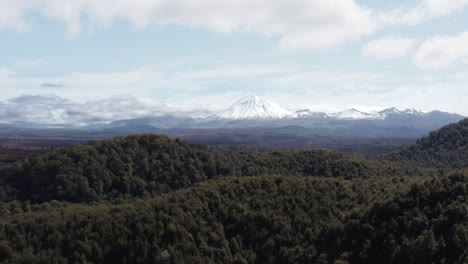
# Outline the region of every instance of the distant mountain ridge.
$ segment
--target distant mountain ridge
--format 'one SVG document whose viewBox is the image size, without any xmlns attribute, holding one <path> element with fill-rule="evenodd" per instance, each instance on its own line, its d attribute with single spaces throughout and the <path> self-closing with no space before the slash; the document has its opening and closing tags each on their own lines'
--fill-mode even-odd
<svg viewBox="0 0 468 264">
<path fill-rule="evenodd" d="M 376 119 L 377 116 L 375 116 L 371 114 L 357 110 L 358 109 L 351 108 L 353 109 L 347 109 L 343 111 L 336 113 L 331 114 L 330 117 L 338 119 L 352 119 L 350 120 L 357 119 Z"/>
<path fill-rule="evenodd" d="M 346 109 L 341 111 L 329 113 L 321 112 L 319 111 L 315 112 L 308 109 L 303 109 L 292 112 L 265 98 L 257 95 L 251 95 L 242 98 L 226 109 L 207 118 L 207 119 L 228 120 L 265 120 L 284 119 L 307 118 L 319 118 L 345 120 L 383 120 L 393 115 L 408 115 L 423 116 L 429 113 L 413 109 L 400 110 L 394 107 L 385 109 L 377 112 L 365 112 L 354 108 Z"/>
<path fill-rule="evenodd" d="M 289 110 L 260 96 L 252 95 L 240 99 L 224 110 L 204 118 L 196 118 L 181 114 L 170 114 L 162 112 L 160 114 L 105 122 L 100 119 L 94 119 L 84 126 L 72 120 L 68 123 L 56 125 L 36 123 L 18 122 L 6 124 L 0 124 L 0 133 L 7 137 L 14 131 L 21 131 L 30 135 L 48 135 L 58 130 L 67 131 L 75 130 L 75 134 L 71 132 L 61 133 L 68 135 L 90 134 L 122 135 L 148 133 L 163 133 L 172 134 L 175 130 L 179 135 L 185 132 L 204 134 L 212 130 L 220 129 L 243 130 L 253 128 L 261 129 L 266 133 L 275 133 L 278 128 L 287 127 L 291 128 L 296 127 L 303 131 L 302 135 L 312 136 L 321 135 L 331 136 L 386 137 L 420 137 L 447 124 L 458 122 L 466 117 L 456 114 L 438 111 L 425 112 L 412 109 L 400 110 L 395 107 L 373 112 L 366 112 L 352 108 L 332 113 L 316 112 L 309 109 L 303 109 L 296 111 Z M 285 135 L 297 134 L 293 129 L 289 129 Z"/>
</svg>

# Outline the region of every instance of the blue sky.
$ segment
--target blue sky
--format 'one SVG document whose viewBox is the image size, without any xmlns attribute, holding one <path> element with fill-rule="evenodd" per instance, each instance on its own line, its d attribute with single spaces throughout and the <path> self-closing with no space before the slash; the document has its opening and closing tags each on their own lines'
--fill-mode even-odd
<svg viewBox="0 0 468 264">
<path fill-rule="evenodd" d="M 3 110 L 30 104 L 39 104 L 38 109 L 48 109 L 58 115 L 66 113 L 65 105 L 87 105 L 105 104 L 113 107 L 103 110 L 112 118 L 129 117 L 169 112 L 192 114 L 201 116 L 224 108 L 242 96 L 249 94 L 260 94 L 291 110 L 305 108 L 316 110 L 334 111 L 350 107 L 366 110 L 375 110 L 395 106 L 399 108 L 436 109 L 468 115 L 468 0 L 421 0 L 401 1 L 339 0 L 329 1 L 307 0 L 82 0 L 0 0 L 0 106 Z M 112 111 L 125 113 L 125 107 L 134 109 L 126 116 L 113 116 Z"/>
</svg>

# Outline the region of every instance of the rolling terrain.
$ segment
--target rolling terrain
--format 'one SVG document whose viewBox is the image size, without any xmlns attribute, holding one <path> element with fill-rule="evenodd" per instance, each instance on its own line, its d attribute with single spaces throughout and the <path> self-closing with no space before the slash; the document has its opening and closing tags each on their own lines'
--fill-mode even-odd
<svg viewBox="0 0 468 264">
<path fill-rule="evenodd" d="M 157 135 L 139 135 L 59 149 L 18 162 L 2 174 L 0 194 L 0 262 L 5 263 L 116 263 L 409 263 L 466 263 L 468 259 L 468 173 L 463 165 L 468 159 L 463 151 L 466 144 L 465 120 L 434 132 L 406 149 L 375 159 L 367 159 L 351 155 L 321 150 L 315 151 L 212 149 Z M 443 153 L 448 153 L 458 162 L 448 164 Z M 431 153 L 433 158 L 426 160 L 421 153 Z"/>
<path fill-rule="evenodd" d="M 354 178 L 358 177 L 420 175 L 433 172 L 422 168 L 385 161 L 375 161 L 340 153 L 321 150 L 309 151 L 296 151 L 276 150 L 270 151 L 242 150 L 217 150 L 209 149 L 204 146 L 187 144 L 177 139 L 173 140 L 166 136 L 150 135 L 137 135 L 124 138 L 117 138 L 109 141 L 95 142 L 54 151 L 19 162 L 9 172 L 4 178 L 4 185 L 10 187 L 8 196 L 12 199 L 29 200 L 33 202 L 44 202 L 52 200 L 61 200 L 73 202 L 89 202 L 113 199 L 120 197 L 141 197 L 147 195 L 152 196 L 192 186 L 196 183 L 227 176 L 258 176 L 271 175 L 312 176 Z"/>
</svg>

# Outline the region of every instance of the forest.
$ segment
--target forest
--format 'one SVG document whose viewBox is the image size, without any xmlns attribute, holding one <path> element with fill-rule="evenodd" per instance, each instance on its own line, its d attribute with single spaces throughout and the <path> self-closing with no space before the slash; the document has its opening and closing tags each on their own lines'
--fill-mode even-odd
<svg viewBox="0 0 468 264">
<path fill-rule="evenodd" d="M 160 135 L 137 135 L 105 141 L 93 142 L 25 157 L 0 171 L 0 263 L 322 263 L 468 263 L 468 119 L 433 132 L 408 148 L 383 156 L 366 158 L 323 150 L 292 151 L 284 150 L 213 149 Z"/>
<path fill-rule="evenodd" d="M 468 167 L 468 119 L 465 119 L 460 122 L 448 125 L 436 131 L 431 132 L 429 135 L 418 140 L 417 143 L 403 150 L 387 155 L 386 159 L 396 161 L 408 161 L 415 162 L 422 166 L 453 169 L 454 168 L 464 168 Z"/>
</svg>

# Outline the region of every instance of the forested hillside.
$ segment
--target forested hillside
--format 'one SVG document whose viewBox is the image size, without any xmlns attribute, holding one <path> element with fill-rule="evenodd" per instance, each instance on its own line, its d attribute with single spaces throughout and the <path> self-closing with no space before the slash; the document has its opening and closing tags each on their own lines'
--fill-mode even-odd
<svg viewBox="0 0 468 264">
<path fill-rule="evenodd" d="M 433 167 L 456 168 L 463 168 L 468 167 L 468 119 L 465 119 L 457 123 L 448 125 L 436 131 L 431 132 L 429 135 L 417 141 L 417 143 L 401 151 L 393 153 L 387 156 L 387 159 L 394 161 L 407 161 L 416 162 L 420 164 Z"/>
<path fill-rule="evenodd" d="M 25 160 L 17 165 L 4 179 L 4 187 L 0 194 L 0 199 L 7 200 L 15 199 L 42 202 L 53 200 L 60 200 L 74 202 L 91 202 L 118 198 L 151 196 L 191 186 L 195 183 L 225 176 L 254 176 L 278 174 L 293 176 L 311 176 L 352 178 L 359 177 L 403 175 L 421 175 L 427 172 L 414 166 L 381 161 L 373 161 L 344 154 L 325 151 L 265 151 L 261 152 L 253 150 L 211 150 L 203 146 L 187 144 L 179 140 L 173 140 L 165 136 L 149 135 L 140 135 L 70 147 Z"/>
<path fill-rule="evenodd" d="M 367 159 L 325 151 L 285 151 L 215 150 L 156 135 L 133 136 L 61 149 L 24 160 L 0 173 L 0 263 L 278 263 L 400 263 L 404 264 L 447 263 L 468 263 L 468 170 L 448 171 L 453 167 L 463 167 L 463 162 L 449 164 L 445 155 L 435 155 L 433 160 L 424 160 L 423 155 L 429 147 L 435 154 L 440 146 L 442 153 L 462 153 L 468 135 L 458 132 L 465 121 L 436 132 L 419 141 L 417 145 L 391 156 L 393 161 Z M 434 169 L 422 169 L 417 163 Z M 456 151 L 455 145 L 463 147 Z"/>
<path fill-rule="evenodd" d="M 186 263 L 466 263 L 468 243 L 467 173 L 458 173 L 447 177 L 426 179 L 394 177 L 343 180 L 326 178 L 269 176 L 265 177 L 224 178 L 158 197 L 124 201 L 119 204 L 102 203 L 91 205 L 64 203 L 54 201 L 34 206 L 27 202 L 13 202 L 1 204 L 0 237 L 0 260 L 7 263 Z"/>
</svg>

